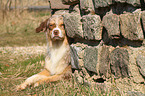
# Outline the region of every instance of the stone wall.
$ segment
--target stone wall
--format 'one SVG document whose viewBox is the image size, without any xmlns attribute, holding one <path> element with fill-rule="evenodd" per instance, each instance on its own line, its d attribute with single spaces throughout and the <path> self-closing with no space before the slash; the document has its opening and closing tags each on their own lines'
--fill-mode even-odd
<svg viewBox="0 0 145 96">
<path fill-rule="evenodd" d="M 126 93 L 131 91 L 137 91 L 141 92 L 145 94 L 145 1 L 141 0 L 50 0 L 51 6 L 53 6 L 52 13 L 58 14 L 62 14 L 64 18 L 64 22 L 66 31 L 69 38 L 71 42 L 70 42 L 73 55 L 72 56 L 72 62 L 73 68 L 78 69 L 74 73 L 78 82 L 82 84 L 94 85 L 103 84 L 107 87 L 104 88 L 111 88 L 112 84 L 119 86 L 119 90 L 124 90 L 124 87 Z M 54 5 L 53 4 L 54 1 L 61 3 L 63 5 L 62 8 Z M 65 6 L 65 10 L 64 8 L 63 6 Z"/>
</svg>

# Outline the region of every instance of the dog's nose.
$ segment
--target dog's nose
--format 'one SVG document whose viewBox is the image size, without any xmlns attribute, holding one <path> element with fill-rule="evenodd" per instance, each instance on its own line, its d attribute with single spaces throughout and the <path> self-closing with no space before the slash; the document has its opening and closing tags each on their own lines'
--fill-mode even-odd
<svg viewBox="0 0 145 96">
<path fill-rule="evenodd" d="M 59 30 L 54 30 L 54 35 L 58 35 L 59 34 Z"/>
</svg>

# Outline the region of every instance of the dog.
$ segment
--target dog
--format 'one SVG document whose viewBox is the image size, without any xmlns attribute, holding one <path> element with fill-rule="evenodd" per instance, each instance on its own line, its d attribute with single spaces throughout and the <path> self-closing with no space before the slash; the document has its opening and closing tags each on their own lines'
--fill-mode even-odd
<svg viewBox="0 0 145 96">
<path fill-rule="evenodd" d="M 67 37 L 65 31 L 63 20 L 63 19 L 62 15 L 52 15 L 50 18 L 41 23 L 39 27 L 37 28 L 36 29 L 36 33 L 43 32 L 47 33 L 46 34 L 47 43 L 48 43 L 47 55 L 45 59 L 45 64 L 44 69 L 43 71 L 28 78 L 21 84 L 16 87 L 16 90 L 22 90 L 26 89 L 26 87 L 30 86 L 34 86 L 35 87 L 45 82 L 45 83 L 59 81 L 57 80 L 69 79 L 71 76 L 72 73 L 71 66 L 70 62 L 71 64 L 70 48 Z"/>
</svg>

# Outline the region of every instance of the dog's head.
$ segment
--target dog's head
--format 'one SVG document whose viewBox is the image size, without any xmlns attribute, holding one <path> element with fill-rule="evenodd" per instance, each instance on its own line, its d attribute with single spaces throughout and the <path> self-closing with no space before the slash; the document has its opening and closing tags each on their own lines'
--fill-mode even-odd
<svg viewBox="0 0 145 96">
<path fill-rule="evenodd" d="M 63 18 L 61 15 L 53 15 L 53 16 L 41 23 L 39 27 L 37 29 L 36 27 L 36 32 L 39 33 L 40 31 L 44 32 L 48 32 L 47 33 L 50 39 L 54 41 L 59 40 L 63 40 L 65 37 L 66 36 L 64 27 Z"/>
</svg>

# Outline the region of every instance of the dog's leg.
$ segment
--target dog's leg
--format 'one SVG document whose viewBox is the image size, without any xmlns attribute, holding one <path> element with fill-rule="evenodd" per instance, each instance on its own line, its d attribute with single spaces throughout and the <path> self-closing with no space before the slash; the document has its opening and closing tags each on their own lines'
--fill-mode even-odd
<svg viewBox="0 0 145 96">
<path fill-rule="evenodd" d="M 16 90 L 22 90 L 26 88 L 26 87 L 36 83 L 36 82 L 40 80 L 48 77 L 49 75 L 50 77 L 50 72 L 45 69 L 46 70 L 44 70 L 41 72 L 30 77 L 25 80 L 25 82 L 17 86 Z"/>
<path fill-rule="evenodd" d="M 71 65 L 67 66 L 69 67 L 66 67 L 64 71 L 60 74 L 49 76 L 38 81 L 34 84 L 34 86 L 38 86 L 39 84 L 43 84 L 45 81 L 45 83 L 58 81 L 58 80 L 67 79 L 71 77 L 71 72 L 72 74 L 71 69 Z"/>
</svg>

